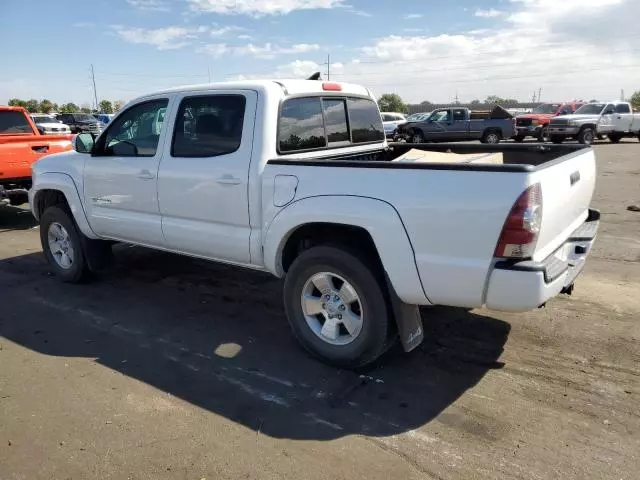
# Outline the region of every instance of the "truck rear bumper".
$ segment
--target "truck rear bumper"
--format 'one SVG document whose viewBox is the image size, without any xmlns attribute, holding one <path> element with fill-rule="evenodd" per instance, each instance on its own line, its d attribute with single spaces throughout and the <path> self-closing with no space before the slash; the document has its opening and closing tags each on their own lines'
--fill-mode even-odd
<svg viewBox="0 0 640 480">
<path fill-rule="evenodd" d="M 596 210 L 590 210 L 586 222 L 576 229 L 562 246 L 542 262 L 524 261 L 520 262 L 500 261 L 496 262 L 490 278 L 485 302 L 487 307 L 495 310 L 518 311 L 524 311 L 539 307 L 552 298 L 563 292 L 571 289 L 576 278 L 584 267 L 587 256 L 595 240 L 599 224 L 600 213 Z"/>
</svg>

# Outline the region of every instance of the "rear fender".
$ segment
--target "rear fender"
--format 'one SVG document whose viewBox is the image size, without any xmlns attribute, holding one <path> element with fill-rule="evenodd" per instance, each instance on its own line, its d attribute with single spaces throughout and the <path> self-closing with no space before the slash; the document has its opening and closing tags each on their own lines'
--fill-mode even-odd
<svg viewBox="0 0 640 480">
<path fill-rule="evenodd" d="M 97 239 L 99 238 L 92 230 L 88 222 L 84 206 L 81 200 L 81 196 L 74 181 L 71 176 L 61 173 L 42 173 L 37 175 L 37 179 L 29 194 L 30 205 L 32 213 L 38 220 L 42 212 L 37 211 L 38 200 L 45 190 L 54 190 L 59 191 L 64 195 L 78 227 L 85 236 L 91 239 Z"/>
<path fill-rule="evenodd" d="M 364 228 L 372 238 L 390 282 L 398 296 L 403 302 L 412 305 L 430 305 L 423 289 L 416 265 L 414 251 L 404 226 L 395 208 L 386 202 L 372 198 L 342 195 L 309 197 L 301 199 L 280 210 L 269 224 L 265 226 L 263 241 L 264 261 L 266 269 L 280 278 L 285 274 L 282 264 L 282 253 L 288 239 L 301 226 L 311 223 L 332 223 Z"/>
</svg>

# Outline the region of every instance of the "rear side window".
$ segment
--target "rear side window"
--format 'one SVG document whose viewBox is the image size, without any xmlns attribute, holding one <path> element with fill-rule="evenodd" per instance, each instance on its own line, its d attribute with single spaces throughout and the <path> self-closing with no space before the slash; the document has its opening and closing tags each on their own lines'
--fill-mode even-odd
<svg viewBox="0 0 640 480">
<path fill-rule="evenodd" d="M 385 136 L 379 112 L 376 104 L 372 100 L 363 98 L 347 98 L 347 104 L 349 115 L 352 143 L 366 143 L 370 142 L 383 141 Z"/>
<path fill-rule="evenodd" d="M 189 97 L 182 100 L 176 119 L 171 152 L 172 157 L 210 157 L 229 154 L 238 150 L 241 143 L 246 101 L 244 95 L 230 94 L 228 95 L 214 95 Z"/>
<path fill-rule="evenodd" d="M 359 143 L 374 142 L 384 140 L 384 132 L 382 127 L 381 116 L 375 103 L 370 99 L 334 97 L 305 97 L 286 100 L 281 108 L 278 130 L 278 150 L 283 153 L 297 151 L 308 150 Z"/>
<path fill-rule="evenodd" d="M 31 128 L 25 116 L 22 112 L 10 111 L 2 111 L 0 114 L 0 134 L 16 134 L 33 133 Z"/>
<path fill-rule="evenodd" d="M 617 104 L 616 107 L 616 113 L 631 113 L 631 110 L 628 104 Z"/>
<path fill-rule="evenodd" d="M 456 121 L 462 121 L 466 120 L 466 111 L 464 110 L 458 109 L 454 109 L 453 112 L 453 120 Z"/>
</svg>

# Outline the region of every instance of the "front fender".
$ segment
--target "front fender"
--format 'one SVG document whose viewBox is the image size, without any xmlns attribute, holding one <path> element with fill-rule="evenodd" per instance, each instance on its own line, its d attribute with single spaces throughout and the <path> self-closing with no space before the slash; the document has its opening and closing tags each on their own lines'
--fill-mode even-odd
<svg viewBox="0 0 640 480">
<path fill-rule="evenodd" d="M 29 192 L 29 202 L 32 213 L 39 221 L 39 216 L 42 212 L 37 211 L 37 204 L 39 196 L 46 190 L 53 190 L 60 191 L 65 197 L 76 222 L 79 228 L 86 237 L 93 239 L 99 238 L 92 230 L 88 222 L 84 206 L 81 200 L 81 196 L 74 181 L 71 176 L 61 173 L 38 173 L 34 184 Z"/>
<path fill-rule="evenodd" d="M 414 251 L 404 226 L 395 208 L 386 202 L 372 198 L 342 195 L 308 197 L 294 202 L 279 211 L 264 230 L 263 244 L 265 268 L 280 278 L 285 274 L 282 265 L 282 253 L 288 239 L 298 227 L 311 223 L 333 223 L 364 228 L 372 238 L 392 286 L 400 299 L 407 304 L 416 305 L 430 305 L 423 289 L 416 265 Z"/>
</svg>

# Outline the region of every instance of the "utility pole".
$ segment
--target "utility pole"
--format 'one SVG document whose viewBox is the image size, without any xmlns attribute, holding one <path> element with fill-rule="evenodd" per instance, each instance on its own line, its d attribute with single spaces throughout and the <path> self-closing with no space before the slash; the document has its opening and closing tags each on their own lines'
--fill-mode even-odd
<svg viewBox="0 0 640 480">
<path fill-rule="evenodd" d="M 330 54 L 327 54 L 327 63 L 326 61 L 327 69 L 327 80 L 330 80 Z"/>
<path fill-rule="evenodd" d="M 455 104 L 458 105 L 459 105 L 459 100 L 458 93 L 456 90 L 455 99 Z"/>
<path fill-rule="evenodd" d="M 625 101 L 624 89 L 621 89 L 621 92 L 620 101 Z"/>
<path fill-rule="evenodd" d="M 540 86 L 538 93 L 537 102 L 540 102 L 541 100 L 541 93 L 542 89 Z"/>
<path fill-rule="evenodd" d="M 208 83 L 211 83 L 211 74 L 210 67 L 208 67 Z"/>
<path fill-rule="evenodd" d="M 536 103 L 536 93 L 534 90 L 532 98 L 532 103 Z"/>
<path fill-rule="evenodd" d="M 96 111 L 99 110 L 98 98 L 97 94 L 96 85 L 95 79 L 94 68 L 93 64 L 91 64 L 91 72 L 93 84 L 94 93 L 95 105 Z"/>
</svg>

